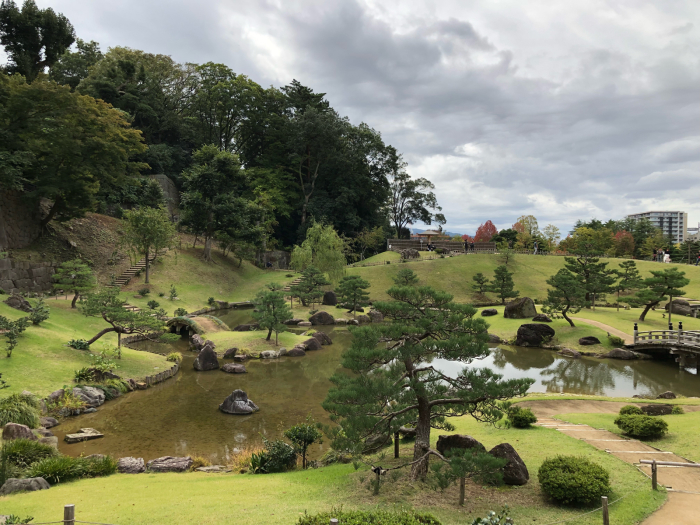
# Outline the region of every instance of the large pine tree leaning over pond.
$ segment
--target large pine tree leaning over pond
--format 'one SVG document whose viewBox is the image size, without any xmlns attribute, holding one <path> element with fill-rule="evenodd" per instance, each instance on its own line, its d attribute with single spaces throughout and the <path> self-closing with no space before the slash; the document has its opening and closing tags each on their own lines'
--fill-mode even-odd
<svg viewBox="0 0 700 525">
<path fill-rule="evenodd" d="M 490 369 L 467 366 L 454 377 L 445 374 L 432 364 L 437 359 L 455 361 L 466 365 L 489 356 L 487 324 L 483 319 L 474 317 L 477 311 L 472 305 L 454 304 L 452 295 L 426 287 L 395 286 L 387 291 L 393 301 L 373 304 L 390 322 L 352 329 L 353 342 L 342 358 L 342 365 L 354 373 L 337 373 L 330 379 L 334 384 L 322 406 L 340 427 L 334 434 L 333 445 L 335 449 L 357 451 L 367 437 L 379 435 L 390 435 L 403 425 L 416 426 L 416 437 L 411 475 L 413 479 L 424 478 L 427 473 L 429 456 L 437 453 L 430 448 L 430 429 L 454 430 L 447 419 L 468 414 L 480 421 L 495 422 L 501 417 L 497 401 L 524 395 L 534 381 L 530 379 L 504 380 Z"/>
</svg>

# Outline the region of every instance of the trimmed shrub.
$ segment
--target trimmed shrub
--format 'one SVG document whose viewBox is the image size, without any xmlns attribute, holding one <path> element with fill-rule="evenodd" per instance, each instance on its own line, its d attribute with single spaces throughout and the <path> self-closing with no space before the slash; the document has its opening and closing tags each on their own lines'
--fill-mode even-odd
<svg viewBox="0 0 700 525">
<path fill-rule="evenodd" d="M 675 415 L 679 415 L 684 414 L 684 409 L 680 406 L 677 405 L 673 407 L 672 410 L 671 414 Z"/>
<path fill-rule="evenodd" d="M 179 352 L 170 352 L 166 357 L 166 361 L 170 362 L 174 362 L 179 364 L 182 360 L 183 358 L 182 354 Z"/>
<path fill-rule="evenodd" d="M 174 317 L 180 317 L 185 316 L 189 313 L 183 308 L 177 308 L 174 312 Z"/>
<path fill-rule="evenodd" d="M 668 430 L 668 424 L 663 420 L 652 416 L 642 415 L 622 415 L 615 419 L 614 423 L 626 434 L 633 437 L 646 438 L 658 438 L 663 436 Z"/>
<path fill-rule="evenodd" d="M 265 450 L 257 454 L 253 453 L 251 456 L 251 472 L 257 474 L 281 472 L 288 470 L 296 466 L 297 454 L 293 447 L 281 440 L 269 441 L 263 438 Z"/>
<path fill-rule="evenodd" d="M 609 482 L 609 474 L 605 469 L 583 457 L 567 456 L 558 456 L 544 460 L 538 472 L 538 480 L 544 493 L 554 500 L 564 504 L 589 504 L 599 501 L 600 497 L 609 493 L 611 489 Z"/>
<path fill-rule="evenodd" d="M 620 409 L 619 414 L 620 416 L 627 415 L 643 415 L 643 414 L 642 410 L 638 407 L 633 405 L 626 405 Z"/>
<path fill-rule="evenodd" d="M 39 402 L 34 396 L 16 393 L 0 400 L 0 426 L 3 426 L 10 422 L 25 425 L 31 428 L 35 428 L 39 426 Z"/>
<path fill-rule="evenodd" d="M 27 439 L 17 439 L 4 443 L 0 453 L 3 461 L 5 460 L 12 464 L 21 468 L 25 468 L 34 463 L 45 458 L 57 456 L 59 452 L 51 446 Z"/>
<path fill-rule="evenodd" d="M 149 309 L 154 310 L 160 306 L 160 305 L 157 301 L 153 300 L 149 300 L 151 301 L 148 301 L 147 305 Z"/>
<path fill-rule="evenodd" d="M 150 294 L 150 289 L 148 288 L 142 288 L 138 290 L 138 295 L 140 295 L 144 297 Z"/>
<path fill-rule="evenodd" d="M 365 511 L 344 511 L 341 509 L 334 509 L 329 512 L 325 512 L 314 515 L 305 515 L 299 518 L 296 525 L 327 525 L 332 518 L 336 518 L 344 525 L 441 525 L 441 522 L 430 514 L 418 513 L 412 510 L 386 511 L 379 510 Z"/>
<path fill-rule="evenodd" d="M 534 423 L 538 421 L 531 409 L 517 406 L 513 406 L 508 409 L 508 418 L 514 428 L 527 428 Z"/>
<path fill-rule="evenodd" d="M 624 340 L 624 339 L 614 335 L 608 334 L 608 339 L 612 345 L 618 348 L 623 346 L 626 344 Z"/>
<path fill-rule="evenodd" d="M 82 350 L 89 350 L 89 344 L 87 340 L 81 339 L 72 339 L 68 342 L 68 346 L 69 346 L 75 349 Z"/>
</svg>

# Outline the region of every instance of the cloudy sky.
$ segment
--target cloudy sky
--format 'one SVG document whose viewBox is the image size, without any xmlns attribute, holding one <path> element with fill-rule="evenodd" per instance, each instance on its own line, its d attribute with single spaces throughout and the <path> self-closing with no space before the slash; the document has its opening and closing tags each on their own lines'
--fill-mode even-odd
<svg viewBox="0 0 700 525">
<path fill-rule="evenodd" d="M 489 218 L 500 228 L 508 227 L 522 214 L 535 214 L 541 227 L 551 222 L 566 232 L 577 218 L 619 218 L 628 213 L 653 209 L 679 209 L 689 212 L 691 224 L 700 222 L 700 3 L 696 0 L 595 0 L 559 2 L 548 0 L 415 0 L 253 1 L 217 0 L 122 0 L 118 3 L 87 0 L 36 0 L 41 7 L 50 6 L 70 17 L 80 38 L 99 41 L 103 47 L 122 45 L 168 55 L 181 62 L 221 61 L 263 85 L 284 86 L 294 78 L 327 96 L 333 106 L 355 123 L 368 122 L 405 155 L 411 175 L 431 179 L 452 231 L 471 232 Z"/>
</svg>

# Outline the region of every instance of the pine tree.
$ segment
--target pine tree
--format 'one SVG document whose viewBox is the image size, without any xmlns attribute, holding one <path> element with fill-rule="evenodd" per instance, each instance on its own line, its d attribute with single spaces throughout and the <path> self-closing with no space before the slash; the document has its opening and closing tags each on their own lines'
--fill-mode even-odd
<svg viewBox="0 0 700 525">
<path fill-rule="evenodd" d="M 565 268 L 577 276 L 584 288 L 586 292 L 585 300 L 590 304 L 592 301 L 592 295 L 612 291 L 612 286 L 614 282 L 611 270 L 607 270 L 608 262 L 600 262 L 599 258 L 594 256 L 589 253 L 583 253 L 574 257 L 565 257 Z"/>
<path fill-rule="evenodd" d="M 270 341 L 273 330 L 276 336 L 275 345 L 278 346 L 278 334 L 287 330 L 284 321 L 291 319 L 293 316 L 292 311 L 286 303 L 283 292 L 280 291 L 279 285 L 270 284 L 267 290 L 263 290 L 258 293 L 254 302 L 256 309 L 252 314 L 253 318 L 256 319 L 261 328 L 269 330 L 266 340 Z"/>
<path fill-rule="evenodd" d="M 628 298 L 623 298 L 622 301 L 638 305 L 644 305 L 644 309 L 638 320 L 644 322 L 645 317 L 649 310 L 660 303 L 666 297 L 672 298 L 684 295 L 686 293 L 682 288 L 688 285 L 690 281 L 684 277 L 685 273 L 680 271 L 676 268 L 668 268 L 670 269 L 659 271 L 651 271 L 652 276 L 643 280 L 639 289 L 635 296 Z"/>
<path fill-rule="evenodd" d="M 353 318 L 356 318 L 356 308 L 368 305 L 369 295 L 366 291 L 370 286 L 369 282 L 356 275 L 352 275 L 343 277 L 335 291 L 338 296 L 339 302 L 344 304 L 352 308 Z"/>
<path fill-rule="evenodd" d="M 547 289 L 547 298 L 544 303 L 543 310 L 546 313 L 560 313 L 571 327 L 575 327 L 574 322 L 568 317 L 568 313 L 574 314 L 580 311 L 587 303 L 585 299 L 585 295 L 586 291 L 577 277 L 567 269 L 563 268 L 554 275 L 549 278 L 546 283 L 553 288 Z"/>
<path fill-rule="evenodd" d="M 426 287 L 393 286 L 387 293 L 394 301 L 374 303 L 374 307 L 393 322 L 356 328 L 352 333 L 352 345 L 343 353 L 341 365 L 354 373 L 337 373 L 331 379 L 333 386 L 322 406 L 339 426 L 333 434 L 333 447 L 337 450 L 358 451 L 365 439 L 374 435 L 390 435 L 404 425 L 415 426 L 416 432 L 412 469 L 412 479 L 424 478 L 428 471 L 428 456 L 435 453 L 430 447 L 430 428 L 453 429 L 446 418 L 469 414 L 481 421 L 495 423 L 502 415 L 497 401 L 524 395 L 532 383 L 531 379 L 504 380 L 490 369 L 466 366 L 458 373 L 448 377 L 430 363 L 442 359 L 467 364 L 489 356 L 487 324 L 481 317 L 475 317 L 477 310 L 470 305 L 453 303 L 453 295 Z"/>
<path fill-rule="evenodd" d="M 325 286 L 331 284 L 321 271 L 314 266 L 309 266 L 303 270 L 301 280 L 297 285 L 290 287 L 290 293 L 292 297 L 296 297 L 301 301 L 303 306 L 308 306 L 320 300 L 323 295 L 323 291 L 321 290 L 321 286 Z"/>
<path fill-rule="evenodd" d="M 401 268 L 393 279 L 394 283 L 398 286 L 414 286 L 418 284 L 419 280 L 417 276 L 414 271 L 408 268 Z"/>
<path fill-rule="evenodd" d="M 475 282 L 471 286 L 474 291 L 480 294 L 483 294 L 488 290 L 489 280 L 480 272 L 475 275 L 471 279 Z"/>
<path fill-rule="evenodd" d="M 494 272 L 494 276 L 486 290 L 496 293 L 504 305 L 507 298 L 514 298 L 519 296 L 519 291 L 514 290 L 514 283 L 512 277 L 512 273 L 508 271 L 506 265 L 501 265 L 496 268 Z"/>
<path fill-rule="evenodd" d="M 91 269 L 84 263 L 78 259 L 67 261 L 59 266 L 54 274 L 53 278 L 55 282 L 54 288 L 67 289 L 75 294 L 71 304 L 71 308 L 76 308 L 76 303 L 79 297 L 82 292 L 88 292 L 96 287 L 96 281 Z"/>
<path fill-rule="evenodd" d="M 642 280 L 641 275 L 638 270 L 634 260 L 627 260 L 620 263 L 620 270 L 613 270 L 618 279 L 614 286 L 615 291 L 617 294 L 617 311 L 619 311 L 620 293 L 632 289 L 637 289 L 641 286 Z"/>
</svg>

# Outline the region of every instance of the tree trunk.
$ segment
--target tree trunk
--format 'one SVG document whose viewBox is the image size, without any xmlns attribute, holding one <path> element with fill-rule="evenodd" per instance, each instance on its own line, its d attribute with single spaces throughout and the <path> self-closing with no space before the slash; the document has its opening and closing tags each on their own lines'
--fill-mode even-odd
<svg viewBox="0 0 700 525">
<path fill-rule="evenodd" d="M 272 329 L 269 329 L 268 334 L 266 338 L 267 342 L 268 341 L 271 339 Z"/>
<path fill-rule="evenodd" d="M 275 337 L 276 335 L 275 344 L 276 346 L 280 346 L 278 344 L 278 333 L 280 332 L 275 331 Z"/>
<path fill-rule="evenodd" d="M 105 329 L 98 333 L 98 334 L 88 341 L 88 345 L 93 343 L 107 333 L 116 331 L 118 330 L 114 327 L 110 327 Z"/>
<path fill-rule="evenodd" d="M 567 322 L 569 323 L 571 327 L 575 327 L 574 322 L 567 316 L 568 308 L 569 310 L 568 306 L 566 309 L 562 311 L 562 315 Z"/>
<path fill-rule="evenodd" d="M 205 243 L 203 255 L 203 259 L 206 261 L 212 261 L 211 256 L 212 240 L 211 236 L 207 235 L 205 238 Z"/>
<path fill-rule="evenodd" d="M 196 244 L 198 239 L 198 235 L 195 235 L 195 236 L 193 244 L 193 248 L 197 247 L 196 246 Z"/>
<path fill-rule="evenodd" d="M 75 290 L 75 294 L 71 304 L 71 308 L 76 308 L 76 303 L 79 297 L 79 292 Z"/>
<path fill-rule="evenodd" d="M 149 284 L 149 273 L 150 269 L 149 254 L 149 248 L 146 248 L 145 253 L 145 284 Z"/>
<path fill-rule="evenodd" d="M 617 294 L 617 303 L 616 301 L 617 312 L 619 312 L 619 304 L 620 296 L 620 292 L 618 289 Z"/>
<path fill-rule="evenodd" d="M 669 311 L 668 309 L 669 315 L 669 325 L 672 325 L 672 306 L 673 296 L 671 295 L 669 295 Z"/>
<path fill-rule="evenodd" d="M 428 399 L 422 396 L 418 397 L 418 418 L 416 428 L 416 436 L 415 440 L 413 461 L 418 461 L 412 465 L 411 476 L 411 480 L 423 480 L 427 475 L 429 462 L 427 457 L 420 461 L 418 460 L 427 454 L 430 448 L 430 409 Z"/>
<path fill-rule="evenodd" d="M 654 306 L 660 302 L 658 301 L 654 302 L 653 302 L 646 305 L 645 308 L 639 318 L 639 321 L 644 321 L 647 314 L 651 309 Z"/>
<path fill-rule="evenodd" d="M 59 206 L 62 202 L 62 197 L 58 196 L 55 201 L 46 217 L 42 220 L 40 224 L 42 229 L 43 230 L 53 218 L 57 212 Z"/>
</svg>

